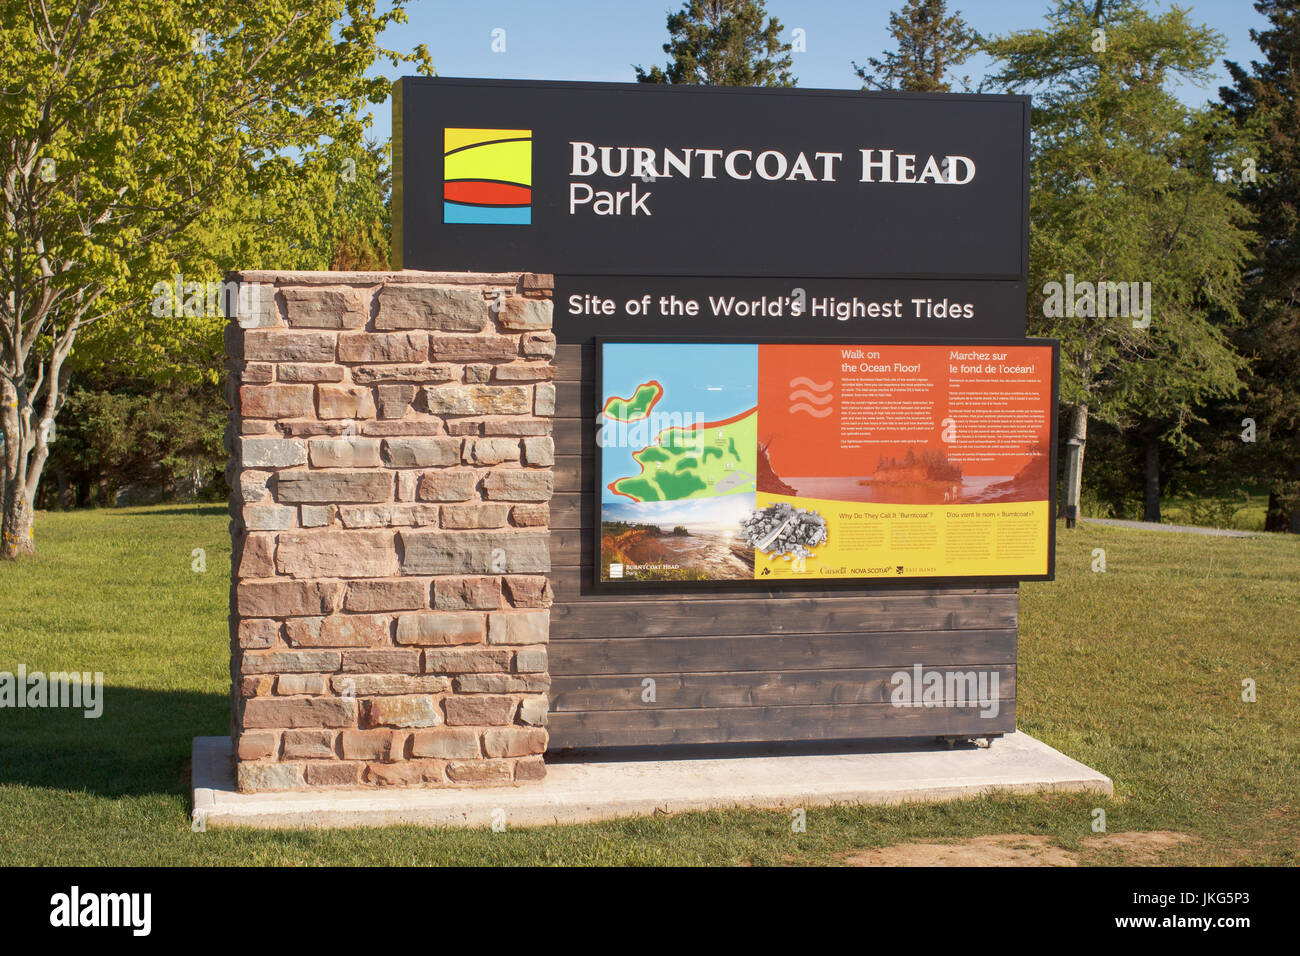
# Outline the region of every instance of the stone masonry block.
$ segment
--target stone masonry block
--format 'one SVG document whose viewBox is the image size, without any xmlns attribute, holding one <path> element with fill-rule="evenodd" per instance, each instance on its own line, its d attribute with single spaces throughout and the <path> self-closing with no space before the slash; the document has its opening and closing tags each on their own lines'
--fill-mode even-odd
<svg viewBox="0 0 1300 956">
<path fill-rule="evenodd" d="M 482 754 L 478 732 L 474 730 L 445 727 L 434 730 L 417 730 L 412 736 L 411 751 L 413 757 L 425 757 L 447 759 L 460 759 L 479 758 Z"/>
<path fill-rule="evenodd" d="M 526 645 L 547 643 L 549 639 L 549 611 L 545 610 L 498 611 L 489 615 L 489 625 L 488 640 L 489 644 L 507 644 Z"/>
<path fill-rule="evenodd" d="M 349 436 L 340 438 L 317 438 L 309 440 L 307 444 L 312 466 L 322 468 L 353 468 L 380 467 L 380 439 Z"/>
<path fill-rule="evenodd" d="M 280 474 L 277 480 L 276 497 L 280 502 L 290 504 L 315 504 L 385 502 L 393 499 L 393 479 L 391 474 L 380 471 L 353 470 L 290 472 Z"/>
<path fill-rule="evenodd" d="M 246 418 L 278 419 L 312 417 L 315 413 L 312 401 L 312 385 L 244 385 L 239 388 L 239 413 Z"/>
<path fill-rule="evenodd" d="M 450 470 L 427 472 L 422 475 L 416 488 L 416 498 L 421 501 L 438 502 L 456 502 L 465 501 L 475 497 L 475 488 L 478 477 L 472 469 L 450 469 Z"/>
<path fill-rule="evenodd" d="M 533 502 L 547 501 L 552 497 L 554 478 L 551 470 L 517 469 L 498 469 L 489 473 L 483 482 L 484 495 L 491 500 Z"/>
<path fill-rule="evenodd" d="M 448 332 L 480 332 L 488 322 L 488 305 L 476 289 L 408 284 L 386 286 L 379 292 L 375 326 L 376 330 L 411 329 L 434 330 Z"/>
<path fill-rule="evenodd" d="M 518 385 L 499 386 L 485 385 L 445 385 L 425 387 L 426 406 L 433 415 L 527 414 L 529 410 L 529 387 Z"/>
<path fill-rule="evenodd" d="M 517 705 L 516 698 L 509 696 L 479 695 L 450 696 L 443 701 L 446 712 L 446 723 L 453 726 L 466 725 L 506 725 L 512 723 Z"/>
<path fill-rule="evenodd" d="M 301 440 L 273 438 L 240 438 L 239 443 L 239 454 L 244 468 L 287 468 L 307 464 L 307 448 Z"/>
<path fill-rule="evenodd" d="M 383 460 L 389 467 L 398 468 L 451 466 L 460 463 L 462 439 L 449 437 L 414 438 L 409 437 L 383 439 Z"/>
<path fill-rule="evenodd" d="M 509 296 L 502 301 L 497 313 L 497 322 L 503 330 L 516 331 L 540 331 L 549 330 L 552 326 L 553 305 L 550 300 L 527 299 L 521 296 Z"/>
<path fill-rule="evenodd" d="M 444 722 L 437 697 L 426 695 L 403 695 L 368 699 L 365 703 L 365 724 L 370 727 L 436 727 Z"/>
<path fill-rule="evenodd" d="M 244 703 L 243 724 L 247 729 L 320 727 L 327 728 L 355 727 L 357 719 L 357 701 L 334 697 L 301 698 L 255 698 Z"/>
<path fill-rule="evenodd" d="M 384 530 L 359 530 L 355 531 L 310 530 L 281 533 L 276 551 L 276 565 L 280 574 L 298 578 L 338 577 L 343 578 L 363 578 L 396 576 L 399 568 L 393 532 Z"/>
<path fill-rule="evenodd" d="M 410 575 L 421 574 L 516 574 L 543 573 L 550 570 L 549 534 L 543 531 L 398 531 L 402 547 L 402 573 Z"/>
<path fill-rule="evenodd" d="M 444 610 L 494 610 L 502 606 L 501 580 L 494 576 L 470 577 L 443 577 L 434 578 L 433 589 L 433 607 Z"/>
<path fill-rule="evenodd" d="M 279 291 L 285 302 L 288 324 L 295 328 L 338 329 L 358 329 L 364 326 L 369 317 L 369 295 L 357 288 L 285 287 Z"/>
<path fill-rule="evenodd" d="M 427 613 L 401 615 L 396 622 L 396 642 L 400 645 L 437 646 L 483 643 L 485 635 L 484 615 L 480 614 L 462 613 L 431 612 Z"/>
<path fill-rule="evenodd" d="M 283 362 L 301 363 L 310 362 L 334 362 L 336 355 L 338 333 L 322 331 L 292 331 L 277 329 L 255 329 L 244 332 L 244 357 L 246 361 Z"/>
<path fill-rule="evenodd" d="M 364 332 L 351 332 L 339 334 L 338 355 L 340 361 L 348 363 L 394 364 L 424 362 L 428 356 L 428 336 L 422 331 L 380 333 Z"/>
<path fill-rule="evenodd" d="M 444 529 L 487 529 L 504 527 L 507 521 L 509 505 L 501 503 L 480 503 L 476 504 L 459 504 L 443 505 L 441 511 L 441 524 Z"/>
<path fill-rule="evenodd" d="M 507 361 L 519 355 L 519 344 L 515 336 L 503 335 L 475 335 L 435 334 L 429 340 L 429 358 L 435 362 L 492 362 Z"/>
<path fill-rule="evenodd" d="M 367 387 L 327 384 L 316 386 L 317 394 L 317 410 L 321 419 L 372 419 L 376 417 L 376 407 L 371 389 Z"/>
<path fill-rule="evenodd" d="M 277 580 L 273 581 L 240 581 L 236 589 L 236 609 L 238 614 L 249 617 L 276 618 L 330 614 L 338 608 L 343 587 L 339 582 Z"/>
</svg>

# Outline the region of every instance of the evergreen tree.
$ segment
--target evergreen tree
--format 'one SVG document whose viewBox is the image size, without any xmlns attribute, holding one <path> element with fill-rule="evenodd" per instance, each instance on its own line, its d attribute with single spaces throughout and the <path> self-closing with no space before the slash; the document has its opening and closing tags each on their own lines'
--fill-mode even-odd
<svg viewBox="0 0 1300 956">
<path fill-rule="evenodd" d="M 791 47 L 780 39 L 782 27 L 776 18 L 766 18 L 765 0 L 687 0 L 680 11 L 668 14 L 667 27 L 671 40 L 662 47 L 671 58 L 664 68 L 653 66 L 648 72 L 638 65 L 634 67 L 638 82 L 728 86 L 793 87 L 797 82 L 789 71 L 792 64 Z"/>
<path fill-rule="evenodd" d="M 946 0 L 907 0 L 902 10 L 890 14 L 890 32 L 897 43 L 897 50 L 883 54 L 883 59 L 869 58 L 866 66 L 853 65 L 857 74 L 864 82 L 863 89 L 896 90 L 915 92 L 950 92 L 949 70 L 961 65 L 978 49 L 982 38 L 967 25 L 958 12 L 948 15 Z"/>
<path fill-rule="evenodd" d="M 1254 7 L 1271 22 L 1268 30 L 1250 32 L 1264 59 L 1251 63 L 1249 72 L 1234 62 L 1226 62 L 1233 86 L 1221 88 L 1222 104 L 1241 130 L 1254 133 L 1259 150 L 1253 175 L 1245 175 L 1242 187 L 1245 200 L 1256 216 L 1258 238 L 1243 311 L 1246 318 L 1235 339 L 1251 364 L 1246 394 L 1225 426 L 1233 460 L 1239 461 L 1242 453 L 1249 454 L 1253 477 L 1268 486 L 1269 498 L 1266 530 L 1300 532 L 1300 76 L 1300 5 L 1294 0 L 1258 0 Z M 1243 443 L 1239 436 L 1244 418 L 1256 420 L 1255 443 Z"/>
<path fill-rule="evenodd" d="M 1161 445 L 1186 448 L 1206 402 L 1236 391 L 1241 363 L 1225 333 L 1223 324 L 1236 319 L 1251 218 L 1219 171 L 1239 165 L 1240 148 L 1213 110 L 1185 108 L 1171 90 L 1178 78 L 1202 82 L 1222 43 L 1216 32 L 1190 22 L 1178 7 L 1153 15 L 1135 0 L 1061 0 L 1041 28 L 996 37 L 985 46 L 1001 67 L 988 86 L 1033 94 L 1029 331 L 1061 339 L 1061 401 L 1071 411 L 1070 437 L 1084 443 L 1089 419 L 1097 419 L 1144 441 L 1148 518 L 1158 518 Z M 1150 316 L 1115 313 L 1085 287 L 1067 302 L 1059 288 L 1069 275 L 1077 282 L 1151 283 Z"/>
</svg>

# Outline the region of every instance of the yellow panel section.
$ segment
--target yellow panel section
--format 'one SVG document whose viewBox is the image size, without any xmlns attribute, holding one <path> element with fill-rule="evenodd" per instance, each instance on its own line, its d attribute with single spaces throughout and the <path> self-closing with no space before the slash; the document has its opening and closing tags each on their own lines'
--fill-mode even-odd
<svg viewBox="0 0 1300 956">
<path fill-rule="evenodd" d="M 445 180 L 470 179 L 497 180 L 531 186 L 531 141 L 511 141 L 469 148 L 445 157 L 444 162 Z"/>
<path fill-rule="evenodd" d="M 444 132 L 444 153 L 469 145 L 497 140 L 525 138 L 531 138 L 531 130 L 462 128 L 446 128 Z"/>
<path fill-rule="evenodd" d="M 1047 572 L 1049 502 L 1043 501 L 977 504 L 909 505 L 815 499 L 758 492 L 755 503 L 761 509 L 779 501 L 818 512 L 827 522 L 829 537 L 802 562 L 756 552 L 755 577 L 761 580 L 790 579 L 802 576 L 854 579 L 901 579 L 912 577 L 1043 575 Z"/>
</svg>

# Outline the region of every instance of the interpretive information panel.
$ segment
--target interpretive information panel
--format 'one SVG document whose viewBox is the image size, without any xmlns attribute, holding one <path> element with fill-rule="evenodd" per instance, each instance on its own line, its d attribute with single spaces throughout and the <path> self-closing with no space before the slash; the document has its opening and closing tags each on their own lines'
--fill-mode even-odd
<svg viewBox="0 0 1300 956">
<path fill-rule="evenodd" d="M 842 579 L 1046 579 L 1052 576 L 1056 344 L 1045 339 L 1009 343 L 885 344 L 638 342 L 604 340 L 597 343 L 599 365 L 597 425 L 598 579 L 601 583 L 755 581 L 763 583 Z"/>
</svg>

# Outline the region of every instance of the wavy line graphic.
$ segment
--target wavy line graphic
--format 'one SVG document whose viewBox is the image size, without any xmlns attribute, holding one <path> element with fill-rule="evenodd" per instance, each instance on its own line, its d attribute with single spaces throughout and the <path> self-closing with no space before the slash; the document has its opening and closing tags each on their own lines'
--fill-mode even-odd
<svg viewBox="0 0 1300 956">
<path fill-rule="evenodd" d="M 833 412 L 833 408 L 828 407 L 819 409 L 805 403 L 801 402 L 791 406 L 789 410 L 791 413 L 804 412 L 815 418 L 823 418 L 829 415 Z"/>
<path fill-rule="evenodd" d="M 789 398 L 792 402 L 801 398 L 805 399 L 816 405 L 824 405 L 832 402 L 832 396 L 828 394 L 819 396 L 805 389 L 801 389 L 795 391 L 790 394 Z"/>
<path fill-rule="evenodd" d="M 804 385 L 816 391 L 828 391 L 832 386 L 832 382 L 828 382 L 824 384 L 819 384 L 807 377 L 801 376 L 793 379 L 789 382 L 789 387 L 794 388 Z"/>
</svg>

